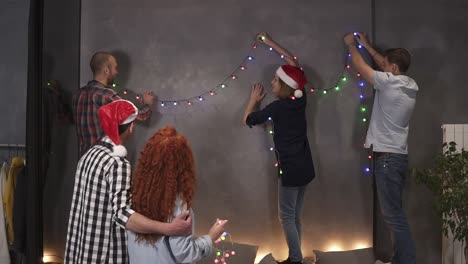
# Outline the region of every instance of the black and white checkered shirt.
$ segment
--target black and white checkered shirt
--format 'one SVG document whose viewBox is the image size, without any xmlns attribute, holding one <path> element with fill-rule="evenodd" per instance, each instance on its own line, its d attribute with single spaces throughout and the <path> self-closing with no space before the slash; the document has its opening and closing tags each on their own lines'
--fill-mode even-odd
<svg viewBox="0 0 468 264">
<path fill-rule="evenodd" d="M 65 263 L 128 263 L 127 242 L 125 227 L 129 218 L 134 212 L 131 208 L 131 193 L 130 189 L 131 177 L 131 165 L 126 159 L 112 154 L 113 143 L 107 136 L 85 153 L 78 163 L 76 175 L 68 228 L 65 255 Z"/>
</svg>

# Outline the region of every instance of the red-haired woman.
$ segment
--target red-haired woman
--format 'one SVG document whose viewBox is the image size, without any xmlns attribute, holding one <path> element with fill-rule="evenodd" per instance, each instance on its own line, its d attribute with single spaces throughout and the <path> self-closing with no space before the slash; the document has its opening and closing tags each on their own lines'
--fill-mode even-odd
<svg viewBox="0 0 468 264">
<path fill-rule="evenodd" d="M 187 139 L 183 136 L 178 134 L 174 128 L 168 126 L 160 130 L 150 138 L 141 154 L 132 183 L 133 209 L 154 220 L 169 222 L 176 216 L 189 209 L 193 218 L 192 207 L 196 184 L 195 168 L 193 155 Z M 138 234 L 128 231 L 128 248 L 130 263 L 134 264 L 143 263 L 194 263 L 211 254 L 214 240 L 218 239 L 223 232 L 227 220 L 217 220 L 207 235 L 196 238 L 192 236 L 178 236 L 170 237 L 153 234 Z"/>
</svg>

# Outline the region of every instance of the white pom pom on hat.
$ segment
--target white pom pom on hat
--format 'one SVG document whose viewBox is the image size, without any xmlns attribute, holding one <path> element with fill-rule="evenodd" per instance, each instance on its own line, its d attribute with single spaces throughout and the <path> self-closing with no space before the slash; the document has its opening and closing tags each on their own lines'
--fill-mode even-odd
<svg viewBox="0 0 468 264">
<path fill-rule="evenodd" d="M 303 71 L 299 68 L 295 66 L 289 65 L 282 65 L 277 69 L 276 73 L 281 80 L 283 81 L 289 86 L 295 90 L 294 93 L 294 97 L 299 98 L 303 97 L 303 91 L 305 86 L 307 82 L 307 80 Z"/>
<path fill-rule="evenodd" d="M 127 124 L 134 121 L 138 114 L 138 109 L 132 102 L 125 100 L 116 100 L 99 108 L 98 112 L 98 116 L 100 121 L 101 126 L 105 134 L 112 140 L 115 145 L 113 148 L 113 154 L 124 158 L 127 154 L 126 148 L 121 145 L 118 129 L 119 125 Z"/>
</svg>

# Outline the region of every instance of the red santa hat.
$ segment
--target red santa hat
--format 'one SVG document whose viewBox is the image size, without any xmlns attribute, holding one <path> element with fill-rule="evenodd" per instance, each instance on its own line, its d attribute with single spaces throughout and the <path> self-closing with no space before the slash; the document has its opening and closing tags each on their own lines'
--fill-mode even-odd
<svg viewBox="0 0 468 264">
<path fill-rule="evenodd" d="M 125 100 L 116 100 L 99 108 L 98 112 L 98 116 L 100 121 L 101 126 L 104 132 L 113 142 L 116 146 L 113 147 L 113 151 L 117 156 L 124 157 L 128 154 L 124 146 L 121 145 L 118 129 L 119 125 L 127 124 L 133 122 L 136 118 L 138 114 L 138 109 L 132 102 Z"/>
<path fill-rule="evenodd" d="M 283 81 L 289 86 L 295 90 L 293 95 L 297 98 L 299 98 L 303 96 L 303 92 L 305 85 L 307 82 L 304 72 L 299 68 L 295 66 L 289 65 L 281 65 L 276 72 L 279 78 Z"/>
</svg>

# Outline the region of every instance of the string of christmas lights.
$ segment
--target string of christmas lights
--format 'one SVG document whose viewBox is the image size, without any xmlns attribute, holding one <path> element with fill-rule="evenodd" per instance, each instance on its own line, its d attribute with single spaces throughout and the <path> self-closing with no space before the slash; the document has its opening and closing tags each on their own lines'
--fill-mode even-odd
<svg viewBox="0 0 468 264">
<path fill-rule="evenodd" d="M 251 46 L 251 48 L 248 53 L 237 67 L 215 87 L 198 95 L 181 99 L 158 99 L 157 101 L 161 107 L 170 106 L 177 106 L 184 103 L 190 107 L 195 102 L 204 102 L 207 95 L 213 96 L 217 94 L 216 92 L 221 89 L 227 88 L 229 83 L 239 78 L 239 74 L 247 69 L 247 65 L 255 60 L 254 54 L 258 46 L 257 44 L 265 40 L 265 36 L 260 36 Z M 314 95 L 319 89 L 322 95 L 327 95 L 332 91 L 339 92 L 344 84 L 347 82 L 351 75 L 349 71 L 351 68 L 349 61 L 350 61 L 351 54 L 347 53 L 345 60 L 345 68 L 343 72 L 336 82 L 334 86 L 327 88 L 304 88 Z M 362 117 L 362 122 L 367 124 L 367 107 L 365 104 L 365 95 L 364 90 L 366 85 L 365 81 L 361 78 L 359 71 L 356 75 L 357 85 L 361 92 L 359 93 L 360 105 L 360 110 Z M 293 60 L 298 60 L 297 56 L 289 57 L 284 54 L 278 54 L 281 59 L 289 58 Z M 363 169 L 366 173 L 370 173 L 370 165 Z M 270 147 L 270 151 L 276 151 L 277 157 L 278 158 L 279 154 L 274 147 Z M 135 97 L 136 100 L 141 100 L 142 96 L 138 94 Z M 274 128 L 269 130 L 269 134 L 273 135 Z M 277 161 L 274 166 L 276 167 L 280 166 L 279 161 Z M 126 89 L 122 91 L 126 96 L 128 92 Z M 372 156 L 369 154 L 369 163 L 371 162 Z M 362 49 L 362 45 L 358 44 L 357 48 Z M 269 47 L 268 50 L 273 51 L 273 47 Z M 355 37 L 358 33 L 354 33 Z M 304 70 L 302 66 L 300 70 Z M 115 83 L 112 87 L 116 87 Z M 280 167 L 280 175 L 282 171 Z M 272 121 L 271 118 L 268 119 Z"/>
<path fill-rule="evenodd" d="M 200 94 L 193 96 L 185 98 L 180 99 L 157 99 L 157 101 L 162 107 L 167 106 L 177 106 L 185 103 L 186 105 L 191 106 L 195 102 L 201 102 L 205 101 L 206 96 L 212 96 L 216 95 L 218 90 L 222 89 L 227 88 L 229 83 L 233 81 L 238 79 L 240 74 L 248 69 L 247 65 L 254 62 L 255 59 L 254 54 L 258 46 L 259 41 L 263 41 L 265 37 L 261 37 L 252 44 L 250 49 L 248 53 L 237 67 L 226 77 L 217 85 L 213 89 L 207 90 Z M 139 101 L 143 97 L 139 94 L 135 94 L 135 99 Z M 278 56 L 282 59 L 289 58 L 289 57 L 283 54 L 281 54 Z M 122 94 L 126 95 L 130 92 L 126 89 L 124 89 Z M 112 84 L 113 88 L 117 88 L 117 83 Z M 293 57 L 289 59 L 297 60 L 297 57 Z M 273 52 L 273 48 L 270 47 L 269 50 Z"/>
<path fill-rule="evenodd" d="M 215 247 L 217 246 L 214 247 L 215 255 L 214 263 L 219 264 L 228 264 L 227 259 L 235 255 L 237 253 L 233 250 L 227 249 L 225 247 L 225 243 L 221 243 L 223 242 L 227 242 L 225 237 L 229 237 L 229 241 L 232 247 L 234 245 L 232 241 L 232 238 L 230 234 L 226 232 L 225 232 L 221 235 L 222 236 L 215 241 L 215 245 L 222 245 L 222 249 Z"/>
</svg>

